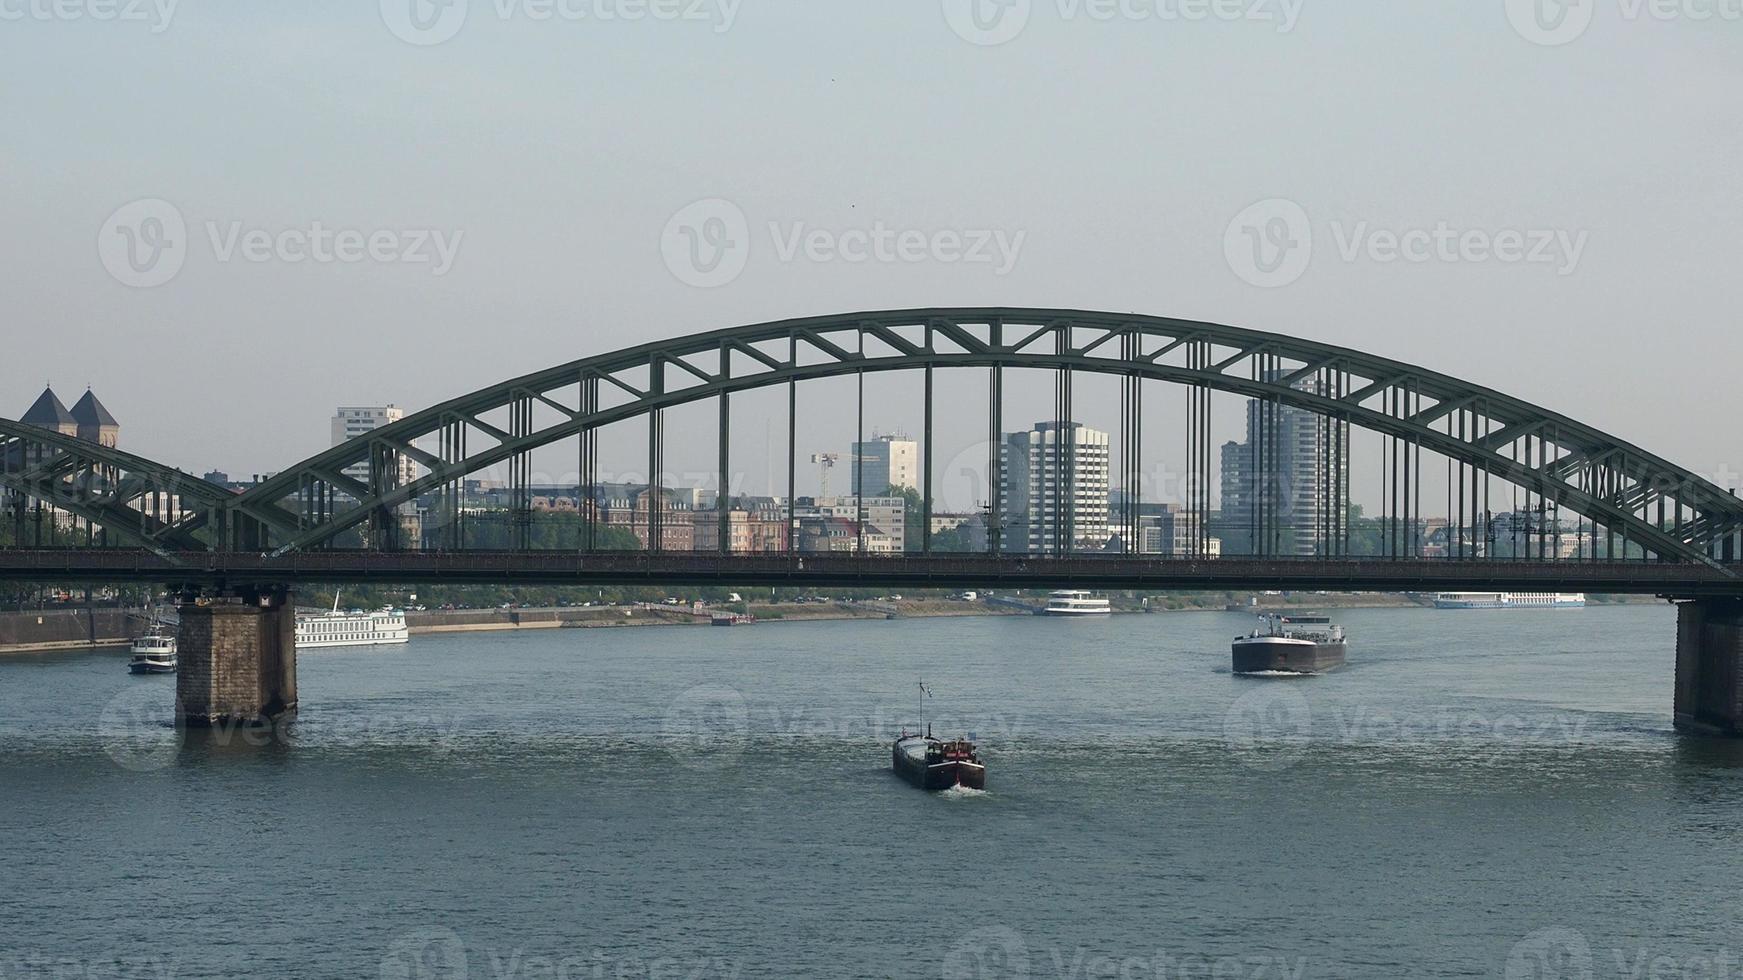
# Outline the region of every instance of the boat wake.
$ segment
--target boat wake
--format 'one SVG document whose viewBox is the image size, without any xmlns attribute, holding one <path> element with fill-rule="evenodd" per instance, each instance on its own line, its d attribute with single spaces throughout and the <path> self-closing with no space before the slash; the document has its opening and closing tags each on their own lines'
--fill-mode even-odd
<svg viewBox="0 0 1743 980">
<path fill-rule="evenodd" d="M 939 791 L 935 795 L 946 799 L 963 800 L 983 798 L 990 796 L 990 791 L 968 788 L 958 784 L 947 789 Z"/>
<path fill-rule="evenodd" d="M 1251 671 L 1238 673 L 1234 676 L 1265 678 L 1304 678 L 1316 676 L 1310 673 L 1295 671 L 1267 670 L 1265 671 Z"/>
</svg>

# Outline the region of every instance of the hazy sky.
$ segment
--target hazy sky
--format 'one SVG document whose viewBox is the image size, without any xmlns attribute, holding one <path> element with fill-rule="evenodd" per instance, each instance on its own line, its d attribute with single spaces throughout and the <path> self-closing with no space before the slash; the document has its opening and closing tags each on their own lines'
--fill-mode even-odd
<svg viewBox="0 0 1743 980">
<path fill-rule="evenodd" d="M 1643 6 L 1634 0 L 1409 2 L 1405 0 L 1001 0 L 921 0 L 851 4 L 810 0 L 448 0 L 313 0 L 271 5 L 192 0 L 0 0 L 0 303 L 5 311 L 0 414 L 17 417 L 49 379 L 69 403 L 90 383 L 124 424 L 123 447 L 194 471 L 267 472 L 325 448 L 335 405 L 393 403 L 412 409 L 540 367 L 640 342 L 741 323 L 859 309 L 988 304 L 1106 309 L 1209 319 L 1357 347 L 1446 371 L 1558 409 L 1707 473 L 1743 470 L 1732 421 L 1740 416 L 1738 306 L 1743 227 L 1743 0 Z M 703 289 L 667 234 L 675 215 L 712 198 L 743 214 L 750 248 L 723 284 Z M 840 250 L 787 253 L 794 235 L 881 227 L 930 242 L 921 262 L 859 257 L 852 236 L 830 238 Z M 315 261 L 297 243 L 248 247 L 249 234 L 311 230 L 348 232 L 358 261 Z M 841 447 L 850 403 L 819 397 L 802 452 Z M 1393 257 L 1385 234 L 1442 230 L 1473 247 Z M 1243 236 L 1303 229 L 1314 242 L 1276 267 Z M 945 232 L 997 233 L 1007 248 L 983 263 L 952 254 Z M 885 428 L 918 419 L 899 384 L 875 397 Z M 945 437 L 967 447 L 983 424 L 964 415 Z M 739 425 L 761 444 L 763 423 L 755 408 Z M 978 389 L 957 395 L 963 411 L 983 409 Z M 1225 411 L 1217 435 L 1234 435 L 1238 413 Z"/>
</svg>

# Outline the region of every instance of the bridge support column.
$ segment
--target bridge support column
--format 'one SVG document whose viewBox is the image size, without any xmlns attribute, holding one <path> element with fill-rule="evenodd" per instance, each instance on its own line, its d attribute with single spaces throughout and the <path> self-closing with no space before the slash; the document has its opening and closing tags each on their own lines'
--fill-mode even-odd
<svg viewBox="0 0 1743 980">
<path fill-rule="evenodd" d="M 1728 599 L 1702 599 L 1678 603 L 1678 625 L 1674 720 L 1676 728 L 1692 733 L 1743 737 L 1743 601 Z"/>
<path fill-rule="evenodd" d="M 188 600 L 181 603 L 178 639 L 177 724 L 192 727 L 215 727 L 240 724 L 269 723 L 295 714 L 297 707 L 295 651 L 295 608 L 290 590 L 283 588 L 256 588 Z"/>
</svg>

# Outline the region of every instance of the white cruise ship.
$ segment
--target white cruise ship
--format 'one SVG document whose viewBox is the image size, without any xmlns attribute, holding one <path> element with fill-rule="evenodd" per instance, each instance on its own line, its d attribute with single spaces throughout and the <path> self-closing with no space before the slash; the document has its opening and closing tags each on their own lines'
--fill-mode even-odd
<svg viewBox="0 0 1743 980">
<path fill-rule="evenodd" d="M 1049 616 L 1073 617 L 1107 615 L 1112 613 L 1109 599 L 1095 596 L 1088 591 L 1070 590 L 1062 590 L 1050 593 L 1048 605 L 1038 614 Z"/>
<path fill-rule="evenodd" d="M 1449 609 L 1545 608 L 1579 608 L 1586 606 L 1586 596 L 1582 594 L 1537 593 L 1471 592 L 1446 592 L 1436 594 L 1434 604 L 1436 608 Z"/>
<path fill-rule="evenodd" d="M 404 611 L 385 609 L 374 612 L 333 612 L 317 615 L 297 616 L 295 631 L 295 643 L 298 650 L 338 647 L 402 644 L 408 642 L 409 634 Z"/>
</svg>

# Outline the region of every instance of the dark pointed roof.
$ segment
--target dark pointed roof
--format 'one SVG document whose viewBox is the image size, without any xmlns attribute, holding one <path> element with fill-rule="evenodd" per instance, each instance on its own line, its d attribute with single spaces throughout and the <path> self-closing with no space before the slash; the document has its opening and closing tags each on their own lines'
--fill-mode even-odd
<svg viewBox="0 0 1743 980">
<path fill-rule="evenodd" d="M 24 424 L 39 426 L 53 426 L 76 423 L 76 421 L 64 405 L 50 388 L 46 388 L 42 394 L 20 420 Z"/>
<path fill-rule="evenodd" d="M 71 410 L 71 417 L 80 425 L 93 425 L 105 427 L 118 427 L 118 423 L 91 391 L 87 391 Z"/>
</svg>

